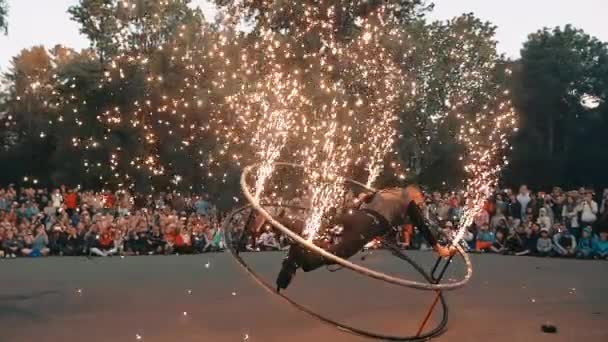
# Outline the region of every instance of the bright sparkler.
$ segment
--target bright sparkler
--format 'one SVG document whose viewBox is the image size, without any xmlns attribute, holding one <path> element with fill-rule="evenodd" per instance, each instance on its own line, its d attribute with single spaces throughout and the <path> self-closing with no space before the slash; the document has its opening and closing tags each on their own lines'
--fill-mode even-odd
<svg viewBox="0 0 608 342">
<path fill-rule="evenodd" d="M 397 110 L 419 111 L 422 123 L 405 121 L 405 125 L 422 126 L 415 138 L 426 143 L 432 140 L 432 132 L 449 118 L 458 118 L 460 132 L 457 138 L 467 149 L 467 209 L 458 240 L 485 200 L 486 194 L 495 184 L 500 168 L 505 162 L 501 154 L 508 145 L 507 138 L 515 123 L 513 110 L 507 100 L 488 94 L 476 106 L 477 113 L 472 119 L 461 113 L 469 111 L 478 93 L 482 93 L 496 67 L 495 63 L 476 60 L 479 48 L 463 37 L 479 38 L 477 31 L 461 32 L 459 22 L 437 47 L 427 44 L 438 37 L 430 36 L 418 50 L 408 45 L 410 33 L 390 15 L 392 3 L 370 5 L 368 1 L 342 1 L 337 3 L 309 1 L 277 5 L 276 0 L 241 0 L 232 2 L 226 10 L 219 31 L 188 17 L 181 18 L 177 26 L 162 15 L 181 2 L 172 0 L 155 2 L 153 10 L 146 10 L 147 2 L 116 0 L 107 8 L 119 32 L 112 40 L 118 51 L 103 63 L 98 88 L 115 97 L 135 79 L 141 80 L 141 92 L 136 98 L 91 108 L 85 99 L 77 97 L 77 80 L 62 78 L 58 74 L 31 78 L 22 96 L 48 98 L 45 104 L 56 116 L 49 124 L 91 127 L 90 117 L 100 126 L 99 132 L 83 129 L 82 136 L 70 137 L 72 147 L 93 152 L 82 159 L 86 172 L 109 171 L 99 179 L 131 184 L 135 171 L 144 170 L 151 176 L 181 175 L 164 155 L 183 150 L 189 158 L 196 159 L 208 177 L 217 177 L 211 167 L 226 166 L 227 161 L 239 165 L 252 155 L 263 163 L 256 174 L 255 195 L 260 198 L 273 172 L 273 163 L 284 156 L 307 167 L 306 181 L 313 208 L 306 223 L 307 238 L 313 239 L 325 212 L 338 203 L 344 192 L 342 181 L 356 163 L 365 163 L 368 171 L 367 185 L 371 185 L 380 174 L 396 140 Z M 136 136 L 140 146 L 130 154 L 113 140 L 123 135 Z M 438 71 L 434 68 L 442 57 L 440 49 L 445 50 L 453 68 Z M 98 58 L 94 54 L 71 54 L 67 52 L 63 59 L 78 58 L 90 63 Z M 239 33 L 238 26 L 249 19 L 254 27 L 252 34 Z M 443 72 L 451 82 L 445 86 L 432 77 Z M 211 154 L 203 147 L 211 136 L 216 152 Z M 420 53 L 424 57 L 420 66 L 412 61 Z M 101 19 L 94 17 L 91 21 L 101 25 Z M 93 111 L 93 115 L 81 115 Z"/>
</svg>

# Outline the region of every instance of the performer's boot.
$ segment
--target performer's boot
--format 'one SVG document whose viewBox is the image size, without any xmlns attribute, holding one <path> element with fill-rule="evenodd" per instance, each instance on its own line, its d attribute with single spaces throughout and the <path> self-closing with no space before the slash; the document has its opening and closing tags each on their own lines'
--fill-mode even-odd
<svg viewBox="0 0 608 342">
<path fill-rule="evenodd" d="M 281 269 L 276 280 L 277 290 L 279 293 L 283 289 L 287 288 L 291 282 L 299 266 L 291 256 L 292 255 L 288 255 L 283 261 Z"/>
<path fill-rule="evenodd" d="M 298 268 L 302 268 L 304 272 L 309 272 L 318 268 L 326 264 L 325 259 L 313 252 L 311 252 L 299 245 L 293 244 L 290 248 L 288 255 L 283 261 L 281 271 L 280 271 L 276 281 L 277 291 L 287 288 L 291 282 Z"/>
</svg>

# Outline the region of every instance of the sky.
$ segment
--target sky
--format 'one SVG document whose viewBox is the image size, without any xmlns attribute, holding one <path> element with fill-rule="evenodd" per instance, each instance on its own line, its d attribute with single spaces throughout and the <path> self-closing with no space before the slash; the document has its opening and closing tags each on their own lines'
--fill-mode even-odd
<svg viewBox="0 0 608 342">
<path fill-rule="evenodd" d="M 534 32 L 543 27 L 562 26 L 569 23 L 608 43 L 608 25 L 604 24 L 608 10 L 608 0 L 508 0 L 435 0 L 436 7 L 430 18 L 443 20 L 448 19 L 463 13 L 473 12 L 480 18 L 491 22 L 498 26 L 497 36 L 499 52 L 513 58 L 519 57 L 519 51 L 528 34 Z M 12 57 L 19 53 L 22 49 L 41 44 L 50 47 L 59 44 L 78 49 L 88 47 L 89 43 L 85 37 L 79 34 L 77 24 L 71 21 L 66 11 L 69 6 L 76 4 L 79 0 L 8 0 L 9 8 L 9 36 L 0 35 L 0 71 L 6 71 Z M 211 15 L 213 11 L 207 0 L 192 0 L 196 4 L 201 6 L 206 14 Z"/>
</svg>

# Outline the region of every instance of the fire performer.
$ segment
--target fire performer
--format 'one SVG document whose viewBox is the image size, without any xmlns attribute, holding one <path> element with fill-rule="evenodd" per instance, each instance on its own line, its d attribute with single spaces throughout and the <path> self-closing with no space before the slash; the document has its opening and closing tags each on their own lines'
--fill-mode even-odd
<svg viewBox="0 0 608 342">
<path fill-rule="evenodd" d="M 322 247 L 332 254 L 345 259 L 352 257 L 374 238 L 383 236 L 389 232 L 392 227 L 403 225 L 408 216 L 415 227 L 419 229 L 425 239 L 440 256 L 448 257 L 456 253 L 456 248 L 440 246 L 435 236 L 429 228 L 429 224 L 422 213 L 420 206 L 423 202 L 423 196 L 420 190 L 414 186 L 409 186 L 405 188 L 392 188 L 381 190 L 370 195 L 360 196 L 361 204 L 358 209 L 349 210 L 338 216 L 333 220 L 332 224 L 342 226 L 341 238 L 337 243 Z M 322 266 L 332 264 L 332 262 L 294 242 L 290 248 L 288 255 L 284 260 L 279 274 L 276 281 L 277 291 L 287 288 L 299 267 L 305 272 L 312 271 Z M 296 233 L 301 235 L 304 227 L 304 222 L 281 217 L 277 220 Z M 264 219 L 257 219 L 255 226 L 259 227 L 264 224 Z"/>
</svg>

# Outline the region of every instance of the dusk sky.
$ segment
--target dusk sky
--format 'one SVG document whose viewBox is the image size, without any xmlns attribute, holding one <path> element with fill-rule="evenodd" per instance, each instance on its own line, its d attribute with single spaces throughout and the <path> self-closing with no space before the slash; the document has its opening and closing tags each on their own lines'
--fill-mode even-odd
<svg viewBox="0 0 608 342">
<path fill-rule="evenodd" d="M 472 12 L 482 19 L 490 21 L 498 26 L 497 38 L 499 42 L 499 52 L 514 58 L 519 57 L 519 51 L 528 34 L 546 26 L 552 27 L 571 23 L 604 41 L 608 41 L 608 26 L 605 22 L 608 11 L 608 0 L 517 0 L 503 1 L 481 0 L 435 0 L 436 8 L 432 15 L 433 19 L 447 19 L 466 12 Z M 8 0 L 9 8 L 9 36 L 0 35 L 0 70 L 5 71 L 11 58 L 22 49 L 41 44 L 51 47 L 59 43 L 74 48 L 83 48 L 88 46 L 87 39 L 79 34 L 77 24 L 71 21 L 66 11 L 69 6 L 78 3 L 78 0 Z M 211 7 L 206 0 L 192 0 L 196 4 L 201 5 L 206 13 L 212 13 Z"/>
</svg>

